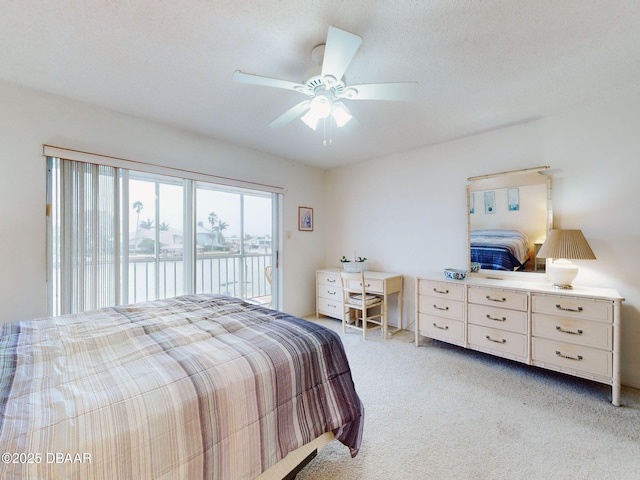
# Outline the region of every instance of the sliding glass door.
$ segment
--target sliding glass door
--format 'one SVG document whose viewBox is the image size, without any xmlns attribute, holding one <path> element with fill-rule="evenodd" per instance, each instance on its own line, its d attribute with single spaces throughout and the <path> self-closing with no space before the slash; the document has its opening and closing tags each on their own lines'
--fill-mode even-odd
<svg viewBox="0 0 640 480">
<path fill-rule="evenodd" d="M 198 182 L 196 186 L 196 269 L 195 291 L 199 293 L 217 293 L 239 297 L 260 304 L 272 304 L 273 291 L 271 271 L 274 265 L 274 224 L 272 216 L 273 202 L 273 195 L 264 193 L 235 189 L 221 189 L 209 184 Z"/>
<path fill-rule="evenodd" d="M 128 231 L 128 285 L 126 302 L 136 303 L 140 301 L 171 297 L 186 293 L 184 261 L 185 257 L 185 215 L 184 193 L 185 180 L 129 172 L 129 179 L 126 183 L 129 197 L 127 204 L 129 208 Z"/>
<path fill-rule="evenodd" d="M 278 194 L 263 192 L 168 176 L 49 158 L 48 271 L 49 312 L 53 315 L 68 313 L 118 304 L 125 304 L 176 296 L 188 293 L 214 293 L 239 297 L 248 301 L 277 308 L 276 242 Z"/>
</svg>

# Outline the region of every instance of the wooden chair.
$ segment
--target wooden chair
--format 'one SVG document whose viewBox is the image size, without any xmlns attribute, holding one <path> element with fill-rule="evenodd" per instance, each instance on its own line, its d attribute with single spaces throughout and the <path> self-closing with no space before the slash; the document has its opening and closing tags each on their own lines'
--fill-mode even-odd
<svg viewBox="0 0 640 480">
<path fill-rule="evenodd" d="M 342 323 L 344 333 L 347 328 L 353 328 L 363 332 L 363 337 L 366 341 L 367 332 L 378 328 L 382 329 L 382 336 L 386 339 L 386 320 L 384 317 L 384 301 L 383 297 L 366 292 L 366 285 L 364 277 L 364 272 L 353 273 L 341 272 L 341 277 L 343 293 L 343 301 L 344 307 Z M 371 310 L 376 313 L 370 313 Z"/>
<path fill-rule="evenodd" d="M 267 283 L 268 282 L 270 289 L 272 286 L 272 267 L 273 266 L 269 265 L 265 267 L 264 272 Z M 269 295 L 268 298 L 265 303 L 268 308 L 272 308 L 272 295 Z"/>
<path fill-rule="evenodd" d="M 266 266 L 264 271 L 266 279 L 270 286 L 272 285 L 272 267 L 273 266 L 270 265 Z"/>
<path fill-rule="evenodd" d="M 264 306 L 268 308 L 272 308 L 272 295 L 271 294 L 267 295 L 251 298 L 253 299 L 247 299 L 247 302 L 258 305 Z M 265 266 L 264 272 L 266 280 L 271 288 L 272 284 L 272 266 Z"/>
</svg>

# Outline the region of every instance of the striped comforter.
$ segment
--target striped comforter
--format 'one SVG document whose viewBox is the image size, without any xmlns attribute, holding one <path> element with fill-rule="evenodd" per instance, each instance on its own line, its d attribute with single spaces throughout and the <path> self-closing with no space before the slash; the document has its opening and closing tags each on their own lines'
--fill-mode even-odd
<svg viewBox="0 0 640 480">
<path fill-rule="evenodd" d="M 0 479 L 190 479 L 252 479 L 295 449 L 329 430 L 356 455 L 361 441 L 364 411 L 354 386 L 341 341 L 335 333 L 320 326 L 282 313 L 245 303 L 237 299 L 213 295 L 193 295 L 58 317 L 0 325 Z"/>
</svg>

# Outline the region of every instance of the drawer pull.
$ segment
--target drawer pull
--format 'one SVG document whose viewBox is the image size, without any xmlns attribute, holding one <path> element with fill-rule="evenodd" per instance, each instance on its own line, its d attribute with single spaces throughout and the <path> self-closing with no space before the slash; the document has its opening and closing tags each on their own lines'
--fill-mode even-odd
<svg viewBox="0 0 640 480">
<path fill-rule="evenodd" d="M 327 279 L 327 282 L 330 283 L 336 283 L 336 280 L 334 279 Z"/>
<path fill-rule="evenodd" d="M 575 357 L 570 356 L 562 354 L 560 351 L 555 351 L 556 355 L 562 358 L 568 359 L 570 360 L 579 361 L 583 360 L 583 359 L 582 355 L 578 355 Z"/>
<path fill-rule="evenodd" d="M 493 342 L 497 343 L 501 343 L 502 344 L 506 343 L 506 339 L 502 339 L 498 340 L 492 338 L 488 335 L 486 335 L 486 339 Z"/>
<path fill-rule="evenodd" d="M 559 304 L 556 304 L 555 307 L 559 310 L 579 313 L 583 311 L 583 308 L 581 307 L 577 307 L 577 309 L 567 308 L 563 307 Z"/>
<path fill-rule="evenodd" d="M 489 295 L 487 295 L 486 298 L 487 300 L 497 302 L 506 302 L 506 298 L 504 297 L 498 298 L 500 299 L 493 298 Z"/>
<path fill-rule="evenodd" d="M 449 292 L 449 290 L 448 289 L 443 291 L 439 290 L 438 289 L 434 287 L 433 290 L 435 293 L 444 294 L 448 294 Z"/>
<path fill-rule="evenodd" d="M 556 326 L 556 330 L 559 332 L 564 333 L 575 335 L 581 335 L 583 334 L 583 330 L 579 329 L 576 331 L 566 330 L 564 329 L 560 326 Z"/>
<path fill-rule="evenodd" d="M 336 293 L 338 292 L 332 291 L 334 292 L 330 291 L 327 290 L 327 294 L 334 295 L 338 294 Z"/>
<path fill-rule="evenodd" d="M 436 328 L 443 330 L 447 330 L 450 328 L 447 326 L 442 327 L 438 325 L 435 323 L 433 323 L 433 326 Z"/>
<path fill-rule="evenodd" d="M 503 322 L 506 321 L 506 317 L 499 318 L 490 316 L 488 313 L 486 316 L 486 318 L 491 320 Z"/>
<path fill-rule="evenodd" d="M 368 284 L 367 284 L 366 283 L 365 288 L 368 288 L 372 285 Z M 362 287 L 364 285 L 361 283 L 358 284 Z"/>
<path fill-rule="evenodd" d="M 438 306 L 434 304 L 433 307 L 435 309 L 443 311 L 448 311 L 449 309 L 449 307 L 448 306 L 443 308 L 444 307 L 438 307 Z"/>
</svg>

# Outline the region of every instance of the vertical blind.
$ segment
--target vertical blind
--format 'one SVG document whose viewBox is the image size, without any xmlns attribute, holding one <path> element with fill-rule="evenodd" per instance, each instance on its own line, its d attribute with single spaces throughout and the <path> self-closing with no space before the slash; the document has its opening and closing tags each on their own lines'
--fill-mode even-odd
<svg viewBox="0 0 640 480">
<path fill-rule="evenodd" d="M 49 204 L 56 206 L 51 212 L 53 229 L 50 238 L 52 248 L 50 265 L 59 267 L 52 269 L 55 288 L 52 297 L 52 314 L 66 314 L 119 304 L 121 278 L 120 265 L 120 199 L 119 168 L 52 158 L 48 158 L 49 170 L 53 176 L 50 190 L 51 198 Z"/>
</svg>

